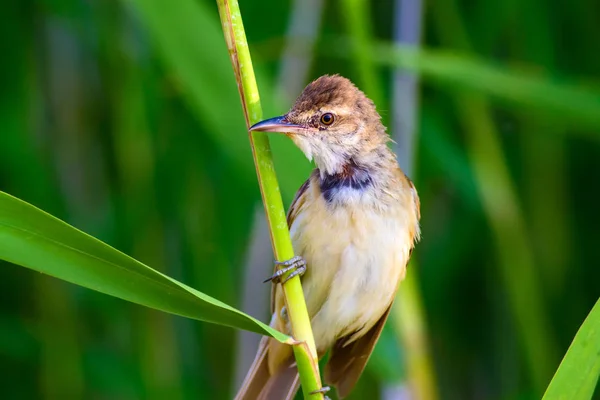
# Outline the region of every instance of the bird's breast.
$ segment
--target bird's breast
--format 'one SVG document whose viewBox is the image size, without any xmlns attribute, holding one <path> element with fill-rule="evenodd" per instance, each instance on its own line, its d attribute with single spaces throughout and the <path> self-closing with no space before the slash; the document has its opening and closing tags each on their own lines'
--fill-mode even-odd
<svg viewBox="0 0 600 400">
<path fill-rule="evenodd" d="M 295 252 L 307 259 L 308 271 L 303 278 L 303 286 L 318 348 L 326 348 L 339 338 L 362 330 L 367 331 L 379 318 L 388 307 L 394 295 L 399 280 L 403 278 L 413 241 L 411 224 L 417 224 L 416 220 L 399 204 L 384 211 L 358 201 L 341 206 L 333 204 L 324 197 L 316 197 L 307 202 L 294 221 L 291 231 Z M 348 195 L 365 195 L 351 193 L 351 186 Z"/>
<path fill-rule="evenodd" d="M 353 162 L 349 162 L 344 167 L 341 173 L 333 174 L 324 174 L 319 176 L 318 184 L 321 194 L 327 203 L 331 204 L 334 203 L 338 204 L 346 202 L 346 200 L 352 200 L 366 193 L 372 192 L 373 186 L 373 179 L 368 169 L 357 165 Z"/>
</svg>

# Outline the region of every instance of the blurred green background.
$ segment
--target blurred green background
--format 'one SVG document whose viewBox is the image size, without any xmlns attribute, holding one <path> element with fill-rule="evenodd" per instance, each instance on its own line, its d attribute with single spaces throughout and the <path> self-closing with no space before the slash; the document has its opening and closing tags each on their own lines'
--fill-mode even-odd
<svg viewBox="0 0 600 400">
<path fill-rule="evenodd" d="M 242 0 L 240 4 L 267 117 L 284 113 L 304 85 L 325 72 L 346 75 L 374 99 L 397 142 L 401 162 L 415 182 L 421 197 L 423 239 L 414 253 L 410 274 L 416 278 L 427 334 L 437 391 L 440 399 L 539 399 L 583 319 L 600 295 L 598 182 L 600 175 L 600 58 L 598 48 L 600 3 L 592 0 L 475 2 L 452 0 L 422 4 L 416 1 L 309 0 L 253 2 Z M 271 251 L 261 212 L 260 198 L 238 94 L 214 1 L 201 0 L 158 1 L 8 0 L 3 7 L 0 112 L 0 189 L 34 204 L 157 269 L 266 321 L 269 288 L 260 284 L 271 268 Z M 241 335 L 231 329 L 173 317 L 65 283 L 3 262 L 0 289 L 0 384 L 3 398 L 178 399 L 230 399 L 255 349 L 256 335 Z M 353 398 L 410 398 L 405 348 L 389 328 Z M 285 137 L 271 140 L 284 201 L 287 205 L 312 167 Z M 391 48 L 394 41 L 422 44 L 422 54 Z M 393 65 L 422 72 L 417 96 L 411 91 L 415 76 Z"/>
</svg>

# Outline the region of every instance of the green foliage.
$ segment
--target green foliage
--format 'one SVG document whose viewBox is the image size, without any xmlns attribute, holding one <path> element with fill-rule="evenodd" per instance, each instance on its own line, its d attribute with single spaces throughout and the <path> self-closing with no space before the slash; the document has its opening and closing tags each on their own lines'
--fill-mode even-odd
<svg viewBox="0 0 600 400">
<path fill-rule="evenodd" d="M 229 306 L 165 275 L 133 259 L 100 241 L 24 202 L 4 193 L 0 192 L 0 239 L 3 245 L 0 249 L 0 259 L 19 265 L 110 295 L 162 311 L 199 320 L 251 331 L 271 336 L 282 342 L 287 342 L 289 337 Z"/>
<path fill-rule="evenodd" d="M 531 0 L 524 2 L 430 2 L 424 16 L 424 49 L 417 51 L 393 47 L 391 40 L 393 6 L 388 2 L 326 2 L 314 52 L 303 55 L 303 38 L 297 38 L 300 57 L 315 58 L 306 81 L 325 73 L 342 73 L 374 96 L 388 126 L 397 111 L 390 92 L 392 67 L 402 66 L 421 73 L 420 116 L 414 181 L 421 197 L 423 239 L 412 255 L 418 263 L 407 272 L 418 276 L 440 398 L 539 399 L 581 324 L 600 296 L 596 249 L 599 242 L 596 177 L 600 175 L 599 119 L 600 61 L 597 52 L 599 2 L 580 0 L 567 4 Z M 246 276 L 244 271 L 254 234 L 253 221 L 260 197 L 240 103 L 214 2 L 206 0 L 103 2 L 25 0 L 3 5 L 3 61 L 0 65 L 0 189 L 41 208 L 184 284 L 242 310 L 242 281 L 261 281 L 271 272 L 269 245 L 264 243 L 263 269 Z M 120 398 L 231 399 L 238 383 L 238 356 L 248 358 L 231 329 L 170 316 L 53 280 L 3 261 L 0 283 L 0 385 L 6 398 Z M 240 2 L 266 118 L 284 112 L 291 104 L 278 98 L 283 83 L 276 83 L 290 14 L 297 10 L 293 2 Z M 593 391 L 597 353 L 579 346 L 595 344 L 593 330 L 599 319 L 596 305 L 545 396 L 565 390 Z M 373 398 L 384 385 L 405 385 L 404 349 L 388 334 L 352 398 Z M 311 166 L 286 138 L 273 138 L 271 147 L 285 205 L 306 177 Z M 268 321 L 268 287 L 250 293 L 258 320 Z M 175 283 L 171 288 L 195 305 L 196 297 Z M 491 164 L 502 167 L 501 180 L 489 174 Z M 108 251 L 106 246 L 85 235 L 97 250 Z M 14 252 L 3 239 L 0 253 Z M 118 252 L 130 266 L 142 266 Z M 62 223 L 42 214 L 69 232 Z"/>
<path fill-rule="evenodd" d="M 489 62 L 484 62 L 465 55 L 440 51 L 417 51 L 409 48 L 393 47 L 388 44 L 376 44 L 371 55 L 379 64 L 418 71 L 427 78 L 460 92 L 478 92 L 498 100 L 512 108 L 524 107 L 528 110 L 539 113 L 544 117 L 567 123 L 576 123 L 592 129 L 600 129 L 600 90 L 573 83 L 556 82 L 544 77 L 517 69 L 509 70 Z M 592 131 L 589 133 L 596 137 L 597 132 Z"/>
<path fill-rule="evenodd" d="M 599 299 L 577 333 L 574 340 L 559 367 L 543 398 L 545 400 L 561 399 L 584 400 L 592 398 L 600 375 L 600 301 Z"/>
</svg>

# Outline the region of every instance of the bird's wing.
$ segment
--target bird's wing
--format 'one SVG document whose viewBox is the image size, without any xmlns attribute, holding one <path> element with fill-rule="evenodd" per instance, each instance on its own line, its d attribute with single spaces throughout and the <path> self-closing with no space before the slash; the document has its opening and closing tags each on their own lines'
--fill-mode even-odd
<svg viewBox="0 0 600 400">
<path fill-rule="evenodd" d="M 414 184 L 408 177 L 409 176 L 404 175 L 405 178 L 410 186 L 411 190 L 411 194 L 413 198 L 414 206 L 416 214 L 417 220 L 418 221 L 419 221 L 421 216 L 420 209 L 420 200 Z"/>
<path fill-rule="evenodd" d="M 289 210 L 288 209 L 287 218 L 288 228 L 291 228 L 292 224 L 293 224 L 294 220 L 299 213 L 305 203 L 306 196 L 308 188 L 310 187 L 312 176 L 303 183 L 296 193 Z"/>
<path fill-rule="evenodd" d="M 331 351 L 331 355 L 325 368 L 325 382 L 336 387 L 339 397 L 344 398 L 349 394 L 360 377 L 377 342 L 380 336 L 391 309 L 392 305 L 390 305 L 374 326 L 363 336 L 347 345 L 346 342 L 352 335 L 347 336 L 338 340 L 335 344 Z"/>
<path fill-rule="evenodd" d="M 264 336 L 261 340 L 257 354 L 253 363 L 244 381 L 234 400 L 269 400 L 273 399 L 292 400 L 297 392 L 300 383 L 297 370 L 293 365 L 294 360 L 290 349 L 288 358 L 285 368 L 281 368 L 271 373 L 269 370 L 267 354 L 271 350 L 270 344 L 275 342 L 282 346 L 291 347 L 290 346 L 282 344 L 269 337 Z"/>
<path fill-rule="evenodd" d="M 263 388 L 269 380 L 270 376 L 266 357 L 268 345 L 269 337 L 264 336 L 261 339 L 257 353 L 253 362 L 234 400 L 253 400 L 257 399 Z"/>
</svg>

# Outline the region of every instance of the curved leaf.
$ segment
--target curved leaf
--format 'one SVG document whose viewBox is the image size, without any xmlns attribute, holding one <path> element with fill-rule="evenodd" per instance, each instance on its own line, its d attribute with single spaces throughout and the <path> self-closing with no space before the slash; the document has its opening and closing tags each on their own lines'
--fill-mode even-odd
<svg viewBox="0 0 600 400">
<path fill-rule="evenodd" d="M 599 299 L 577 333 L 565 356 L 544 395 L 543 400 L 587 400 L 592 398 L 600 373 L 600 299 Z"/>
<path fill-rule="evenodd" d="M 236 309 L 167 276 L 147 266 L 106 244 L 29 204 L 0 191 L 0 259 L 25 267 L 107 294 L 155 309 L 199 320 L 251 331 L 273 337 L 282 342 L 288 342 L 290 338 Z"/>
</svg>

